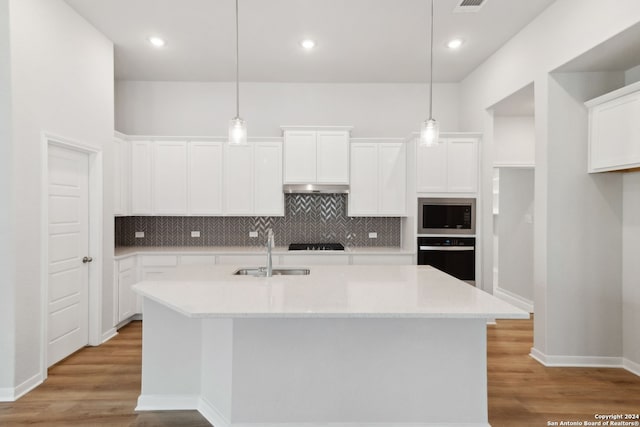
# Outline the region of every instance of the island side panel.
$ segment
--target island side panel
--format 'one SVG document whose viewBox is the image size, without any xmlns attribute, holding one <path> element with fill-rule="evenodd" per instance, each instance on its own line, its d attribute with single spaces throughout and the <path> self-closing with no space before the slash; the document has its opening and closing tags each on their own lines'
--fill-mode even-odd
<svg viewBox="0 0 640 427">
<path fill-rule="evenodd" d="M 231 426 L 232 385 L 233 365 L 233 320 L 222 318 L 202 319 L 202 367 L 201 402 L 200 411 L 215 427 Z"/>
<path fill-rule="evenodd" d="M 144 307 L 142 365 L 142 390 L 136 410 L 162 410 L 197 409 L 200 400 L 201 360 L 201 320 L 191 319 L 149 299 L 144 297 Z"/>
<path fill-rule="evenodd" d="M 234 319 L 233 336 L 233 392 L 231 425 L 259 423 L 385 423 L 392 426 L 396 423 L 435 424 L 464 423 L 487 427 L 486 323 L 484 319 L 308 319 Z"/>
</svg>

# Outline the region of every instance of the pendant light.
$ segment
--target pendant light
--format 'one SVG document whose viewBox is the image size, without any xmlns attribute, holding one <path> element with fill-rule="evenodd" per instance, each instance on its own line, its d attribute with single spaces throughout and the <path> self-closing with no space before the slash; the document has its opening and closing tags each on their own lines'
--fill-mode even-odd
<svg viewBox="0 0 640 427">
<path fill-rule="evenodd" d="M 439 141 L 439 123 L 432 117 L 433 91 L 432 89 L 433 85 L 433 31 L 434 16 L 433 9 L 434 11 L 433 0 L 431 0 L 430 15 L 430 29 L 431 33 L 430 42 L 430 72 L 429 79 L 430 77 L 429 86 L 429 118 L 422 123 L 420 137 L 420 145 L 430 147 L 436 145 Z"/>
<path fill-rule="evenodd" d="M 228 141 L 230 145 L 247 145 L 247 130 L 245 121 L 240 117 L 239 86 L 239 35 L 238 0 L 235 0 L 236 33 L 236 116 L 230 120 L 229 127 L 229 139 Z"/>
</svg>

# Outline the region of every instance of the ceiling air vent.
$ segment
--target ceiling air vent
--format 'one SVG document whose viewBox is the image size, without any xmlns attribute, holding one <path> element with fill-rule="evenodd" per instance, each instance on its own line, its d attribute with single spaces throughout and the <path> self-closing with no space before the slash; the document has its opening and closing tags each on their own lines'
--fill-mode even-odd
<svg viewBox="0 0 640 427">
<path fill-rule="evenodd" d="M 479 11 L 481 7 L 485 4 L 487 0 L 460 0 L 456 6 L 453 11 L 454 13 L 477 12 Z"/>
</svg>

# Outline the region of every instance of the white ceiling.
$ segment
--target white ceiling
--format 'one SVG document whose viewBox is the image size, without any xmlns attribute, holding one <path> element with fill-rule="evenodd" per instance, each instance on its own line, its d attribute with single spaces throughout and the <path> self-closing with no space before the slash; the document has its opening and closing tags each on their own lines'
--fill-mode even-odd
<svg viewBox="0 0 640 427">
<path fill-rule="evenodd" d="M 296 82 L 427 82 L 428 0 L 240 0 L 240 80 L 245 81 Z M 235 77 L 234 0 L 66 0 L 66 2 L 115 43 L 116 79 L 137 80 L 233 81 Z M 459 82 L 509 39 L 530 22 L 554 0 L 487 0 L 478 13 L 452 13 L 459 0 L 435 0 L 434 82 Z M 156 34 L 166 37 L 168 44 L 161 50 L 151 48 L 145 38 Z M 459 51 L 449 51 L 444 44 L 455 35 L 467 41 Z M 312 52 L 303 52 L 298 43 L 306 36 L 315 39 L 319 46 Z"/>
</svg>

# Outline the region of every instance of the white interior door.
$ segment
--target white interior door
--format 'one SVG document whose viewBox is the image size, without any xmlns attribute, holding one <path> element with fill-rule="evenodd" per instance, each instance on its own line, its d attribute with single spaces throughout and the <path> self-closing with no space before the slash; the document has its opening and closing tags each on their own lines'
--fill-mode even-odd
<svg viewBox="0 0 640 427">
<path fill-rule="evenodd" d="M 89 159 L 87 154 L 61 148 L 50 146 L 48 160 L 48 279 L 47 358 L 47 367 L 52 365 L 88 344 L 88 304 L 89 262 L 83 262 L 83 257 L 88 257 L 89 244 L 89 196 L 88 192 L 89 176 Z"/>
</svg>

